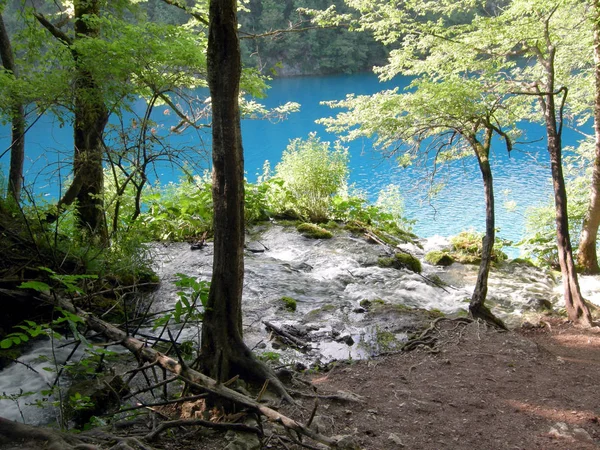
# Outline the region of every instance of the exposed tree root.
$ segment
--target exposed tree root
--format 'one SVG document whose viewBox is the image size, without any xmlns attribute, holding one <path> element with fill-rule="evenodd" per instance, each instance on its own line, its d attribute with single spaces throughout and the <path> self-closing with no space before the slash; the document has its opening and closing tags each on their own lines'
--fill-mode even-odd
<svg viewBox="0 0 600 450">
<path fill-rule="evenodd" d="M 439 351 L 437 345 L 439 341 L 439 337 L 434 335 L 434 333 L 439 332 L 438 324 L 444 321 L 447 322 L 452 322 L 457 324 L 457 326 L 469 324 L 473 322 L 473 319 L 461 317 L 457 318 L 451 318 L 441 317 L 434 320 L 429 327 L 422 332 L 415 338 L 411 339 L 402 346 L 400 352 L 406 352 L 411 351 L 417 348 L 423 348 L 432 353 L 438 353 Z"/>
<path fill-rule="evenodd" d="M 473 319 L 480 319 L 491 325 L 495 327 L 503 330 L 508 331 L 508 329 L 504 322 L 493 314 L 489 308 L 482 304 L 477 303 L 469 305 L 469 313 Z"/>
</svg>

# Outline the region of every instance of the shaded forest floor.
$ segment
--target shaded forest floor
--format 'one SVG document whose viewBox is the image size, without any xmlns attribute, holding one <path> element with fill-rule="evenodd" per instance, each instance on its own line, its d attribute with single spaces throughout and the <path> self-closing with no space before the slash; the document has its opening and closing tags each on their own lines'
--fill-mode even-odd
<svg viewBox="0 0 600 450">
<path fill-rule="evenodd" d="M 321 395 L 347 391 L 360 396 L 365 403 L 354 403 L 320 400 L 316 418 L 313 422 L 320 432 L 332 435 L 352 435 L 362 449 L 553 449 L 600 449 L 600 329 L 587 330 L 578 328 L 560 319 L 549 319 L 543 327 L 525 327 L 512 332 L 499 332 L 476 322 L 463 327 L 449 322 L 439 331 L 436 354 L 424 349 L 351 363 L 341 363 L 328 372 L 308 376 Z M 162 441 L 168 449 L 224 448 L 225 442 L 203 441 L 196 436 L 176 442 Z M 275 439 L 264 448 L 300 448 L 288 443 L 285 447 Z M 305 405 L 310 413 L 313 400 L 307 400 Z"/>
<path fill-rule="evenodd" d="M 526 328 L 504 334 L 475 323 L 462 329 L 448 330 L 440 336 L 439 353 L 433 354 L 420 350 L 339 368 L 314 380 L 322 391 L 348 390 L 364 397 L 367 403 L 361 408 L 333 405 L 323 414 L 333 416 L 338 434 L 355 433 L 361 446 L 367 449 L 572 449 L 597 449 L 600 442 L 600 392 L 600 332 L 580 329 L 555 319 L 549 328 Z"/>
</svg>

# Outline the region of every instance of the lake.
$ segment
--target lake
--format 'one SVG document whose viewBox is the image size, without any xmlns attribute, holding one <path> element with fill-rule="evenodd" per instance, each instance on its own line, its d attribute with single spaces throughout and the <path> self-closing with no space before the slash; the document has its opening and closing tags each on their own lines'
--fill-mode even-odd
<svg viewBox="0 0 600 450">
<path fill-rule="evenodd" d="M 400 186 L 404 199 L 406 217 L 415 221 L 413 232 L 426 238 L 435 235 L 450 236 L 466 229 L 484 230 L 485 210 L 481 177 L 475 158 L 464 159 L 439 172 L 435 181 L 445 184 L 445 188 L 431 200 L 426 195 L 428 184 L 425 174 L 430 166 L 401 168 L 396 165 L 394 160 L 372 150 L 368 139 L 345 144 L 350 150 L 350 181 L 359 189 L 366 192 L 371 200 L 375 200 L 380 189 L 392 183 Z M 292 101 L 301 103 L 301 112 L 290 115 L 287 120 L 274 123 L 267 120 L 244 120 L 242 125 L 246 170 L 249 181 L 255 181 L 266 159 L 275 167 L 290 139 L 305 138 L 314 130 L 324 140 L 334 141 L 336 137 L 325 132 L 324 127 L 314 122 L 319 118 L 333 115 L 336 111 L 321 105 L 320 101 L 342 99 L 349 93 L 368 94 L 407 83 L 405 78 L 381 84 L 373 74 L 285 78 L 273 80 L 268 95 L 262 102 L 269 107 Z M 529 125 L 526 129 L 527 144 L 517 144 L 509 156 L 503 146 L 497 144 L 491 157 L 494 175 L 498 236 L 505 239 L 517 241 L 523 236 L 526 208 L 548 201 L 552 196 L 549 161 L 545 146 L 544 131 L 541 126 Z M 61 167 L 61 163 L 70 160 L 72 152 L 72 132 L 69 126 L 60 127 L 52 117 L 42 117 L 31 129 L 27 136 L 27 166 L 26 183 L 35 183 L 35 195 L 43 194 L 51 198 L 58 195 L 57 182 L 59 170 L 61 176 L 68 175 L 68 167 Z M 171 139 L 173 145 L 201 146 L 207 139 L 193 134 L 184 134 Z M 178 174 L 166 166 L 159 169 L 158 178 L 164 183 L 178 179 Z M 565 130 L 564 145 L 575 145 L 581 135 L 571 130 Z M 9 146 L 9 127 L 0 127 L 0 150 Z M 163 108 L 158 108 L 155 119 L 167 126 L 175 121 L 174 117 L 162 114 Z M 0 162 L 6 170 L 9 160 L 6 154 Z M 143 109 L 142 101 L 134 109 Z"/>
</svg>

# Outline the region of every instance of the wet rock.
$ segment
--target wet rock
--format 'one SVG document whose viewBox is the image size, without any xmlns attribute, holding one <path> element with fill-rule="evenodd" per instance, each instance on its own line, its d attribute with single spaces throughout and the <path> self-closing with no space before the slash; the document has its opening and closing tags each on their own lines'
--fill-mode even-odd
<svg viewBox="0 0 600 450">
<path fill-rule="evenodd" d="M 349 346 L 355 345 L 354 344 L 355 342 L 352 336 L 348 334 L 344 334 L 346 335 L 341 336 L 335 340 L 338 342 L 342 342 Z"/>
<path fill-rule="evenodd" d="M 366 313 L 367 311 L 364 307 L 360 306 L 353 309 L 354 314 L 355 313 L 360 314 Z"/>
<path fill-rule="evenodd" d="M 527 305 L 529 309 L 540 312 L 546 311 L 550 311 L 553 309 L 553 305 L 551 301 L 545 298 L 535 298 L 528 300 Z"/>
<path fill-rule="evenodd" d="M 256 241 L 252 241 L 247 243 L 246 243 L 245 247 L 249 252 L 254 253 L 261 253 L 265 252 L 266 248 L 265 247 L 262 243 Z"/>
</svg>

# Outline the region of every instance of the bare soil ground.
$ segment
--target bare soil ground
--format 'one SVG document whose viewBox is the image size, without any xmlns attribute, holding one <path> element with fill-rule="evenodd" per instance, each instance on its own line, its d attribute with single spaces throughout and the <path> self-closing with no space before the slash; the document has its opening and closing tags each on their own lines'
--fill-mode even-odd
<svg viewBox="0 0 600 450">
<path fill-rule="evenodd" d="M 597 329 L 583 330 L 556 318 L 542 328 L 522 328 L 515 332 L 499 332 L 476 323 L 463 327 L 448 323 L 440 333 L 437 353 L 420 350 L 335 368 L 330 373 L 312 377 L 322 393 L 347 390 L 363 397 L 366 403 L 362 407 L 334 404 L 323 410 L 323 417 L 333 423 L 336 434 L 354 434 L 362 448 L 374 449 L 597 449 L 600 442 L 600 408 L 598 387 L 600 383 L 600 334 Z"/>
</svg>

